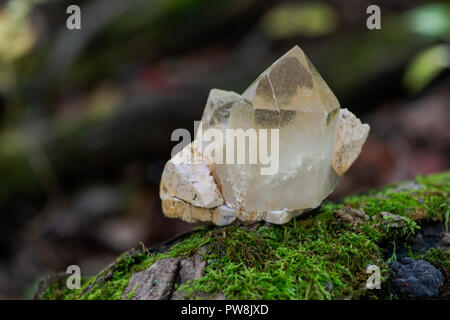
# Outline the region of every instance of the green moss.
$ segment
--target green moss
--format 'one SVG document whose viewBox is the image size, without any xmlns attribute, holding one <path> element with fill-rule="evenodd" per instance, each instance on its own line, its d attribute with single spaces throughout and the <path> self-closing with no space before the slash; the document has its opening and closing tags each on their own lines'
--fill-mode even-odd
<svg viewBox="0 0 450 320">
<path fill-rule="evenodd" d="M 147 269 L 157 260 L 164 258 L 182 256 L 187 256 L 195 252 L 197 248 L 201 247 L 205 241 L 203 236 L 206 231 L 202 231 L 203 229 L 199 227 L 198 231 L 187 240 L 175 245 L 166 253 L 147 253 L 144 247 L 141 253 L 133 256 L 129 253 L 124 253 L 116 259 L 114 270 L 104 279 L 105 275 L 111 271 L 108 269 L 97 275 L 83 280 L 80 289 L 69 290 L 62 284 L 54 284 L 48 287 L 44 295 L 44 299 L 50 299 L 57 300 L 62 299 L 71 300 L 75 299 L 82 300 L 116 300 L 121 299 L 123 292 L 131 277 L 135 273 Z M 92 286 L 89 290 L 85 289 Z"/>
<path fill-rule="evenodd" d="M 43 297 L 44 300 L 62 300 L 67 293 L 65 290 L 60 290 L 61 286 L 58 284 L 55 283 L 50 285 L 44 294 Z"/>
<path fill-rule="evenodd" d="M 127 253 L 125 253 L 116 259 L 116 268 L 108 278 L 104 281 L 100 281 L 96 284 L 95 282 L 106 275 L 107 270 L 93 277 L 82 279 L 81 288 L 77 289 L 69 290 L 64 285 L 56 284 L 51 285 L 47 290 L 43 298 L 57 300 L 62 299 L 71 300 L 75 299 L 84 300 L 94 300 L 98 299 L 105 300 L 116 300 L 121 298 L 123 290 L 127 284 L 133 273 L 143 270 L 154 262 L 154 258 L 143 253 L 139 254 L 134 257 Z M 93 286 L 91 290 L 84 292 L 87 287 Z"/>
<path fill-rule="evenodd" d="M 425 177 L 416 177 L 417 190 L 396 190 L 402 184 L 393 184 L 381 190 L 372 191 L 365 195 L 347 197 L 344 202 L 354 207 L 362 207 L 368 216 L 372 216 L 381 212 L 385 211 L 416 220 L 437 218 L 444 223 L 446 213 L 450 208 L 450 172 L 444 172 L 444 173 L 432 175 Z"/>
<path fill-rule="evenodd" d="M 136 256 L 122 255 L 116 262 L 117 266 L 110 277 L 97 283 L 87 293 L 81 294 L 84 288 L 91 286 L 101 274 L 85 281 L 81 290 L 55 292 L 56 288 L 49 288 L 45 298 L 84 299 L 120 299 L 127 284 L 133 273 L 144 270 L 160 259 L 168 257 L 190 256 L 200 248 L 206 246 L 207 250 L 204 257 L 207 261 L 204 277 L 179 286 L 176 290 L 183 290 L 187 298 L 198 298 L 223 293 L 227 299 L 339 299 L 346 298 L 391 299 L 396 297 L 389 290 L 390 271 L 383 255 L 382 244 L 388 242 L 400 242 L 410 236 L 419 228 L 418 223 L 430 219 L 448 223 L 450 180 L 450 172 L 417 178 L 413 188 L 401 188 L 401 184 L 394 184 L 380 190 L 374 190 L 362 195 L 348 197 L 338 204 L 327 202 L 321 205 L 316 216 L 305 219 L 297 218 L 284 225 L 272 225 L 268 227 L 262 223 L 247 225 L 236 224 L 226 227 L 203 227 L 165 253 L 142 253 Z M 350 225 L 335 219 L 334 212 L 347 206 L 363 211 L 371 218 L 357 225 Z M 366 269 L 369 264 L 379 265 L 382 277 L 382 290 L 366 290 L 365 286 L 368 276 Z M 443 263 L 448 267 L 448 255 L 436 251 L 423 257 L 433 263 Z M 392 217 L 380 215 L 383 211 L 401 216 L 401 220 L 391 221 Z"/>
<path fill-rule="evenodd" d="M 333 223 L 333 205 L 328 204 L 317 217 L 304 220 L 295 219 L 285 225 L 266 228 L 262 224 L 251 230 L 247 227 L 235 226 L 212 231 L 206 235 L 210 240 L 209 252 L 206 258 L 208 263 L 204 278 L 183 285 L 179 288 L 185 291 L 188 298 L 195 298 L 201 293 L 211 295 L 221 292 L 229 299 L 326 299 L 363 296 L 371 293 L 364 290 L 366 278 L 365 270 L 369 264 L 376 264 L 386 268 L 382 260 L 382 252 L 372 237 L 378 237 L 381 233 L 372 233 L 356 232 Z"/>
</svg>

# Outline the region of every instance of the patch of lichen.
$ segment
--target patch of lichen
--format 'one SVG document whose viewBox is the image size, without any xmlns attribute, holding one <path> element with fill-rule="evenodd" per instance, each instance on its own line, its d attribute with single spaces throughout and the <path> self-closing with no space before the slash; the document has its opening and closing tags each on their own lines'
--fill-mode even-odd
<svg viewBox="0 0 450 320">
<path fill-rule="evenodd" d="M 227 299 L 340 299 L 344 298 L 363 299 L 396 298 L 389 290 L 390 271 L 383 255 L 382 242 L 401 241 L 409 237 L 419 228 L 418 223 L 429 219 L 448 224 L 450 183 L 450 172 L 415 179 L 415 188 L 399 188 L 400 184 L 394 184 L 382 189 L 346 198 L 340 203 L 324 203 L 317 211 L 316 215 L 306 219 L 297 218 L 284 225 L 269 225 L 262 223 L 247 225 L 236 224 L 220 228 L 210 226 L 202 228 L 164 253 L 145 253 L 132 257 L 121 256 L 116 263 L 117 267 L 109 278 L 99 282 L 83 294 L 85 288 L 92 285 L 101 274 L 84 281 L 81 290 L 69 291 L 50 287 L 44 298 L 83 299 L 120 299 L 127 284 L 133 273 L 144 270 L 160 259 L 168 257 L 189 256 L 205 245 L 207 249 L 204 259 L 208 262 L 204 277 L 176 288 L 184 291 L 187 298 L 198 298 L 223 293 Z M 370 218 L 354 226 L 335 220 L 334 212 L 347 206 L 364 211 Z M 369 275 L 365 272 L 370 263 L 379 266 L 381 270 L 382 290 L 366 290 L 365 285 Z M 384 211 L 403 217 L 401 223 L 392 224 L 379 214 Z M 437 260 L 442 258 L 431 254 L 424 258 Z M 448 261 L 448 255 L 443 261 Z"/>
</svg>

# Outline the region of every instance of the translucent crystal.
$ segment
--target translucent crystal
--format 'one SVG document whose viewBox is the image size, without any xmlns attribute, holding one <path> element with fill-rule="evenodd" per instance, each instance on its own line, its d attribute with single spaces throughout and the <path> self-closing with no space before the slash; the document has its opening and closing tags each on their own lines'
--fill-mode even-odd
<svg viewBox="0 0 450 320">
<path fill-rule="evenodd" d="M 262 211 L 307 209 L 317 207 L 328 194 L 332 192 L 338 181 L 337 175 L 331 166 L 331 160 L 339 111 L 338 101 L 299 47 L 294 47 L 260 75 L 257 79 L 241 96 L 235 93 L 218 90 L 211 91 L 202 119 L 202 129 L 219 128 L 225 137 L 225 129 L 246 129 L 250 128 L 261 129 L 279 129 L 279 171 L 273 175 L 261 175 L 260 164 L 212 164 L 212 169 L 219 182 L 227 206 L 246 211 Z"/>
</svg>

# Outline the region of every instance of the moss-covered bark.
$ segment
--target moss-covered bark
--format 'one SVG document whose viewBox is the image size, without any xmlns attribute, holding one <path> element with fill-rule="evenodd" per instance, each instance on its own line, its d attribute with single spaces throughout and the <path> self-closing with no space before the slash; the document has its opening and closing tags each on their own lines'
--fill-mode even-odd
<svg viewBox="0 0 450 320">
<path fill-rule="evenodd" d="M 84 280 L 80 290 L 68 290 L 57 281 L 41 290 L 39 297 L 46 299 L 121 299 L 125 288 L 133 274 L 146 269 L 160 259 L 191 256 L 203 247 L 207 248 L 204 255 L 207 264 L 203 277 L 183 284 L 173 283 L 173 293 L 182 292 L 186 298 L 202 298 L 220 295 L 228 299 L 397 299 L 390 285 L 392 274 L 388 263 L 395 258 L 395 249 L 408 247 L 407 239 L 419 231 L 422 224 L 431 223 L 443 225 L 448 232 L 450 208 L 450 171 L 439 174 L 416 178 L 413 182 L 396 183 L 379 190 L 374 190 L 362 195 L 351 196 L 338 203 L 326 202 L 307 216 L 297 218 L 284 225 L 270 225 L 266 223 L 220 227 L 206 226 L 197 229 L 167 246 L 148 249 L 143 248 L 125 253 L 98 275 Z M 442 248 L 434 248 L 423 252 L 408 251 L 411 257 L 427 260 L 442 271 L 447 278 L 450 265 L 450 252 Z M 365 288 L 369 275 L 366 270 L 370 264 L 379 266 L 381 273 L 381 290 L 369 290 Z M 441 292 L 443 298 L 449 298 L 448 289 Z M 448 287 L 448 277 L 443 287 Z M 132 294 L 125 298 L 132 299 Z"/>
</svg>

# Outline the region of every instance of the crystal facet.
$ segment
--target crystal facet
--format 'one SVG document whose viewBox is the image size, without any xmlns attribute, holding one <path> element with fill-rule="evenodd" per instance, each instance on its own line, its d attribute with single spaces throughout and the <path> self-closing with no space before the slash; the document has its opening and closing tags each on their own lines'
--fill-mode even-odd
<svg viewBox="0 0 450 320">
<path fill-rule="evenodd" d="M 206 152 L 204 146 L 211 142 L 211 136 L 197 135 L 196 140 L 166 164 L 162 178 L 160 195 L 163 202 L 163 211 L 166 216 L 190 221 L 211 221 L 218 225 L 227 225 L 237 218 L 243 221 L 266 221 L 279 224 L 284 223 L 307 210 L 317 207 L 335 188 L 339 178 L 357 158 L 369 132 L 369 126 L 360 122 L 348 109 L 341 109 L 335 96 L 300 48 L 296 46 L 280 58 L 258 77 L 242 95 L 232 92 L 215 89 L 211 90 L 203 115 L 200 127 L 202 134 L 213 129 L 219 134 L 215 136 L 221 144 L 213 153 Z M 243 158 L 239 159 L 239 140 L 229 139 L 229 132 L 244 134 L 241 142 L 247 147 Z M 261 156 L 271 154 L 276 161 L 276 170 L 269 171 Z M 194 162 L 182 155 L 199 155 L 200 161 Z M 274 135 L 267 139 L 267 131 Z"/>
</svg>

